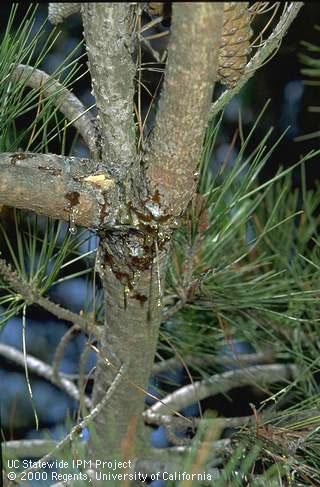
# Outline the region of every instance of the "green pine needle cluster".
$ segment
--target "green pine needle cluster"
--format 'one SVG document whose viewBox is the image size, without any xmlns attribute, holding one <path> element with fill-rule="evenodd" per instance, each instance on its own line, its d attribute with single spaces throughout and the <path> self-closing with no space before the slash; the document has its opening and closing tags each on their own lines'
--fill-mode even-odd
<svg viewBox="0 0 320 487">
<path fill-rule="evenodd" d="M 15 4 L 12 9 L 5 33 L 0 41 L 0 97 L 2 104 L 0 119 L 0 148 L 2 152 L 12 152 L 18 150 L 40 152 L 48 152 L 48 146 L 51 141 L 58 138 L 61 148 L 61 153 L 64 153 L 66 129 L 69 124 L 60 114 L 55 102 L 60 92 L 44 96 L 41 89 L 33 89 L 27 88 L 26 80 L 22 79 L 18 81 L 12 79 L 14 67 L 19 64 L 24 64 L 39 68 L 44 59 L 49 55 L 59 36 L 57 29 L 51 29 L 48 33 L 48 24 L 46 20 L 35 32 L 35 18 L 37 10 L 37 5 L 31 5 L 19 27 L 14 32 L 13 25 L 19 5 Z M 82 56 L 75 56 L 81 44 L 80 42 L 66 57 L 61 65 L 51 73 L 53 79 L 59 80 L 63 86 L 67 87 L 85 74 L 78 62 Z M 21 129 L 17 129 L 17 121 L 20 117 L 34 113 L 36 112 L 33 122 Z"/>
</svg>

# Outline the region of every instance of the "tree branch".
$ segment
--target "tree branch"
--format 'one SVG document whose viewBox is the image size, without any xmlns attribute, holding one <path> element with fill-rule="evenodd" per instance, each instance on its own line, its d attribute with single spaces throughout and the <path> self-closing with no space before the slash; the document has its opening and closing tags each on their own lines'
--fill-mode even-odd
<svg viewBox="0 0 320 487">
<path fill-rule="evenodd" d="M 13 68 L 12 78 L 16 81 L 23 81 L 26 86 L 39 90 L 48 98 L 53 98 L 55 104 L 65 116 L 75 127 L 78 131 L 91 152 L 92 159 L 97 156 L 96 131 L 94 123 L 90 114 L 79 99 L 75 95 L 59 82 L 46 73 L 31 66 L 20 64 Z"/>
<path fill-rule="evenodd" d="M 118 203 L 117 190 L 113 180 L 103 175 L 100 165 L 96 164 L 95 172 L 92 174 L 92 161 L 73 157 L 64 157 L 51 154 L 21 153 L 0 153 L 0 204 L 29 210 L 55 218 L 68 221 L 71 219 L 76 224 L 91 228 L 96 228 L 109 223 L 113 223 L 119 210 Z"/>
<path fill-rule="evenodd" d="M 234 88 L 225 90 L 216 101 L 212 104 L 209 116 L 209 121 L 213 119 L 226 105 L 242 88 L 246 83 L 267 60 L 279 46 L 283 37 L 285 36 L 288 29 L 296 17 L 303 5 L 303 2 L 289 2 L 284 10 L 278 23 L 268 38 L 264 41 L 263 45 L 256 53 L 248 63 L 246 67 L 243 75 Z"/>
<path fill-rule="evenodd" d="M 207 379 L 182 387 L 165 397 L 161 402 L 157 402 L 143 413 L 144 418 L 155 413 L 160 414 L 167 412 L 167 407 L 178 411 L 194 402 L 219 393 L 224 393 L 235 387 L 240 387 L 246 385 L 253 385 L 262 386 L 269 383 L 274 383 L 280 381 L 287 381 L 296 376 L 297 372 L 296 366 L 289 364 L 273 364 L 269 365 L 252 366 L 242 369 L 225 372 L 221 374 L 216 374 Z"/>
<path fill-rule="evenodd" d="M 192 420 L 195 427 L 198 427 L 201 423 L 203 430 L 213 428 L 217 429 L 222 430 L 228 427 L 237 427 L 241 426 L 246 425 L 255 419 L 253 415 L 252 416 L 234 417 L 229 417 L 203 418 L 193 417 Z M 171 426 L 169 427 L 177 429 L 182 429 L 190 428 L 190 424 L 186 423 L 184 419 L 179 417 L 166 414 L 150 413 L 144 417 L 146 424 Z"/>
<path fill-rule="evenodd" d="M 44 378 L 65 392 L 74 399 L 78 401 L 80 396 L 78 389 L 73 382 L 60 374 L 58 380 L 56 378 L 52 367 L 44 362 L 33 356 L 28 354 L 26 358 L 26 361 L 29 371 Z M 0 355 L 1 355 L 14 363 L 23 367 L 25 366 L 25 358 L 22 352 L 13 347 L 0 343 Z M 91 408 L 91 400 L 87 396 L 85 399 L 86 407 Z"/>
<path fill-rule="evenodd" d="M 124 374 L 126 370 L 126 365 L 122 364 L 110 387 L 109 387 L 101 401 L 95 406 L 92 409 L 88 415 L 84 417 L 84 419 L 74 426 L 69 433 L 64 439 L 59 442 L 55 444 L 51 451 L 41 458 L 38 462 L 46 462 L 53 456 L 57 454 L 66 446 L 71 443 L 78 434 L 98 415 L 112 395 L 116 389 Z M 31 467 L 23 472 L 24 474 L 28 472 L 36 469 L 36 467 Z M 21 473 L 18 478 L 21 478 Z"/>
<path fill-rule="evenodd" d="M 156 220 L 160 216 L 178 216 L 186 207 L 193 194 L 198 179 L 196 171 L 200 156 L 216 74 L 219 48 L 221 38 L 223 3 L 214 2 L 202 3 L 173 2 L 172 31 L 169 43 L 167 64 L 164 83 L 155 125 L 146 155 L 148 187 L 150 201 L 144 204 Z"/>
<path fill-rule="evenodd" d="M 3 443 L 4 450 L 5 454 L 15 458 L 24 458 L 22 457 L 38 458 L 42 456 L 49 450 L 53 449 L 57 442 L 53 440 L 15 440 L 9 441 Z"/>
<path fill-rule="evenodd" d="M 52 361 L 52 371 L 54 376 L 57 381 L 59 381 L 59 367 L 65 353 L 65 350 L 68 344 L 73 337 L 74 333 L 80 329 L 78 325 L 73 324 L 65 333 L 60 340 L 55 350 L 54 355 Z"/>
<path fill-rule="evenodd" d="M 80 11 L 80 3 L 51 3 L 50 1 L 48 8 L 48 17 L 50 22 L 55 25 L 62 22 L 71 15 Z"/>
<path fill-rule="evenodd" d="M 96 325 L 92 321 L 88 320 L 82 316 L 62 307 L 58 304 L 54 303 L 48 298 L 42 296 L 38 296 L 36 301 L 34 301 L 34 304 L 37 304 L 51 313 L 61 320 L 64 320 L 77 325 L 82 329 L 82 331 L 90 336 L 94 336 L 99 340 L 101 336 L 102 332 L 101 325 L 100 327 Z"/>
<path fill-rule="evenodd" d="M 270 351 L 263 352 L 248 354 L 237 354 L 236 352 L 232 355 L 223 357 L 212 354 L 204 354 L 200 356 L 196 356 L 189 354 L 184 357 L 184 361 L 191 366 L 205 367 L 217 365 L 228 366 L 232 365 L 244 366 L 272 363 L 274 359 L 273 353 Z M 159 374 L 176 367 L 181 367 L 182 365 L 178 357 L 173 357 L 169 359 L 156 362 L 153 367 L 152 374 Z"/>
<path fill-rule="evenodd" d="M 93 89 L 98 113 L 97 122 L 101 139 L 102 158 L 105 170 L 119 181 L 124 179 L 130 166 L 135 162 L 137 163 L 135 140 L 134 114 L 134 83 L 135 67 L 129 49 L 130 44 L 129 31 L 129 18 L 133 7 L 128 3 L 104 3 L 95 2 L 81 4 L 81 10 Z"/>
<path fill-rule="evenodd" d="M 77 325 L 87 334 L 100 338 L 101 334 L 100 328 L 91 321 L 87 320 L 83 317 L 54 303 L 48 298 L 41 296 L 39 292 L 28 283 L 25 282 L 17 272 L 12 270 L 10 265 L 5 260 L 0 258 L 0 274 L 9 285 L 12 290 L 21 295 L 21 297 L 25 300 L 27 304 L 36 304 L 50 312 L 59 319 L 67 321 Z"/>
</svg>

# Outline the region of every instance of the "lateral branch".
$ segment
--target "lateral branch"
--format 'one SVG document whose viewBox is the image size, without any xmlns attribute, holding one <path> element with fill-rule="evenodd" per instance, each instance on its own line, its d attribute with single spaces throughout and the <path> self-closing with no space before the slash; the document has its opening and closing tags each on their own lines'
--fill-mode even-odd
<svg viewBox="0 0 320 487">
<path fill-rule="evenodd" d="M 17 153 L 0 153 L 0 205 L 10 206 L 31 211 L 58 219 L 70 221 L 74 224 L 90 228 L 97 228 L 114 222 L 119 207 L 114 180 L 106 176 L 97 163 L 92 173 L 92 161 L 88 159 L 60 156 L 52 154 L 42 154 L 17 152 Z"/>
</svg>

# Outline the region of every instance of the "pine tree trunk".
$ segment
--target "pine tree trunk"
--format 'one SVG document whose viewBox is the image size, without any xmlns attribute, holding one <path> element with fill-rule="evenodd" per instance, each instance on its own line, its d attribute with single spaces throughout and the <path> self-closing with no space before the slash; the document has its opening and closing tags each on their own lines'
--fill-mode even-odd
<svg viewBox="0 0 320 487">
<path fill-rule="evenodd" d="M 90 441 L 90 457 L 98 460 L 133 459 L 149 446 L 143 437 L 142 413 L 145 393 L 140 389 L 146 387 L 155 354 L 161 317 L 161 298 L 170 238 L 195 191 L 198 176 L 197 167 L 199 163 L 215 79 L 222 24 L 223 5 L 218 3 L 206 4 L 173 3 L 173 23 L 164 83 L 154 129 L 143 154 L 137 151 L 134 117 L 134 77 L 136 69 L 133 54 L 136 48 L 133 42 L 134 8 L 132 4 L 107 3 L 83 3 L 81 9 L 92 84 L 98 110 L 97 125 L 100 137 L 100 159 L 98 168 L 114 180 L 117 186 L 117 201 L 109 201 L 107 195 L 102 206 L 100 228 L 112 228 L 102 233 L 97 266 L 104 288 L 106 317 L 103 339 L 99 343 L 100 354 L 94 381 L 93 401 L 96 405 L 102 400 L 123 363 L 126 370 L 114 393 L 95 418 L 94 423 L 100 442 Z M 119 206 L 113 224 L 107 210 L 109 206 Z"/>
<path fill-rule="evenodd" d="M 104 289 L 106 317 L 103 337 L 100 344 L 100 355 L 97 366 L 93 396 L 93 403 L 101 401 L 121 365 L 125 364 L 125 372 L 115 392 L 95 420 L 95 425 L 100 439 L 99 445 L 92 441 L 91 448 L 92 457 L 102 459 L 132 459 L 148 445 L 144 444 L 142 416 L 145 393 L 140 389 L 146 387 L 156 351 L 161 314 L 161 294 L 164 284 L 165 264 L 168 250 L 163 247 L 159 252 L 156 236 L 132 230 L 126 233 L 114 232 L 105 235 L 102 240 L 97 264 Z M 108 359 L 113 366 L 107 364 Z"/>
</svg>

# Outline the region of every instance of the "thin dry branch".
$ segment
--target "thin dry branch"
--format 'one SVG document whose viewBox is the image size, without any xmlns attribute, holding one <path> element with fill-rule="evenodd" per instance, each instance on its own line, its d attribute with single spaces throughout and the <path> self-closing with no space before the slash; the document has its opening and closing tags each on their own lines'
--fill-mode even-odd
<svg viewBox="0 0 320 487">
<path fill-rule="evenodd" d="M 255 73 L 272 55 L 279 47 L 283 38 L 286 34 L 288 29 L 296 17 L 303 5 L 303 2 L 288 2 L 286 7 L 283 12 L 279 21 L 274 29 L 266 40 L 264 41 L 262 46 L 250 60 L 247 64 L 243 75 L 234 88 L 225 90 L 216 101 L 212 104 L 209 116 L 209 121 L 213 119 L 240 90 Z"/>
<path fill-rule="evenodd" d="M 160 414 L 164 414 L 167 410 L 168 405 L 172 409 L 179 411 L 194 402 L 215 394 L 224 393 L 235 387 L 239 387 L 247 385 L 263 386 L 267 384 L 283 381 L 288 381 L 297 375 L 297 369 L 295 365 L 289 364 L 273 364 L 269 365 L 259 365 L 231 371 L 225 372 L 221 374 L 216 374 L 207 379 L 182 387 L 164 398 L 161 402 L 157 402 L 143 413 L 145 418 L 155 413 Z"/>
<path fill-rule="evenodd" d="M 20 366 L 24 367 L 26 363 L 29 371 L 44 378 L 65 392 L 74 399 L 78 401 L 80 396 L 78 389 L 73 382 L 60 374 L 58 380 L 56 378 L 51 366 L 33 356 L 28 354 L 24 358 L 24 354 L 15 348 L 4 344 L 0 342 L 0 355 Z M 86 407 L 91 408 L 91 400 L 87 396 L 85 399 Z"/>
<path fill-rule="evenodd" d="M 248 354 L 240 354 L 234 353 L 234 355 L 223 357 L 212 354 L 204 354 L 200 356 L 196 356 L 189 354 L 184 357 L 184 361 L 190 366 L 205 367 L 217 365 L 224 366 L 238 366 L 242 367 L 244 366 L 272 363 L 274 359 L 273 353 L 270 351 L 263 352 Z M 183 367 L 178 357 L 173 357 L 169 359 L 160 361 L 155 363 L 152 370 L 152 374 L 159 374 L 177 367 Z"/>
<path fill-rule="evenodd" d="M 170 415 L 154 414 L 150 414 L 144 418 L 146 424 L 162 425 L 166 427 L 168 439 L 174 445 L 184 446 L 190 444 L 192 440 L 188 436 L 184 435 L 181 436 L 179 433 L 186 433 L 190 428 L 190 424 L 186 423 L 185 419 Z M 221 434 L 224 429 L 232 427 L 233 428 L 237 428 L 248 424 L 256 418 L 253 416 L 224 418 L 225 417 L 209 418 L 202 418 L 194 417 L 190 418 L 192 421 L 192 426 L 193 434 L 199 426 L 204 431 L 214 430 L 217 434 Z"/>
<path fill-rule="evenodd" d="M 27 65 L 19 64 L 13 68 L 12 79 L 18 82 L 23 81 L 24 85 L 40 91 L 45 98 L 52 98 L 54 103 L 65 116 L 76 128 L 91 152 L 91 157 L 95 158 L 97 154 L 96 132 L 95 125 L 90 114 L 79 99 L 69 90 L 58 81 L 43 71 Z"/>
<path fill-rule="evenodd" d="M 97 326 L 93 321 L 88 320 L 82 316 L 78 314 L 74 313 L 67 309 L 62 307 L 57 304 L 52 302 L 48 297 L 39 296 L 38 297 L 34 304 L 37 304 L 48 311 L 59 319 L 64 320 L 77 325 L 81 328 L 83 332 L 98 339 L 100 339 L 102 332 L 101 327 Z"/>
<path fill-rule="evenodd" d="M 245 425 L 249 423 L 254 420 L 254 416 L 234 417 L 230 417 L 226 418 L 222 417 L 210 418 L 192 418 L 194 427 L 198 427 L 201 423 L 203 429 L 216 428 L 223 429 L 229 427 L 237 427 Z M 182 418 L 165 414 L 152 413 L 148 413 L 144 419 L 146 424 L 161 425 L 169 425 L 172 427 L 179 429 L 183 429 L 190 428 L 190 425 Z"/>
<path fill-rule="evenodd" d="M 165 78 L 154 128 L 145 158 L 147 169 L 148 190 L 150 201 L 144 204 L 155 220 L 167 216 L 176 217 L 185 209 L 193 194 L 197 180 L 196 168 L 199 161 L 216 74 L 218 49 L 221 39 L 223 4 L 217 2 L 201 3 L 173 2 L 171 35 L 168 48 L 168 55 Z"/>
<path fill-rule="evenodd" d="M 73 157 L 64 157 L 51 154 L 27 153 L 0 153 L 0 206 L 4 205 L 29 210 L 55 218 L 68 221 L 90 228 L 97 228 L 103 224 L 113 223 L 119 211 L 118 198 L 114 180 L 106 177 L 97 162 L 93 172 L 92 167 L 92 160 Z"/>
<path fill-rule="evenodd" d="M 67 346 L 70 340 L 72 339 L 74 332 L 80 330 L 80 326 L 73 324 L 66 332 L 62 337 L 56 348 L 53 358 L 52 363 L 52 367 L 53 373 L 56 379 L 59 380 L 59 367 Z"/>
<path fill-rule="evenodd" d="M 48 453 L 39 460 L 39 462 L 47 462 L 52 456 L 56 455 L 64 448 L 69 445 L 88 424 L 98 415 L 112 395 L 117 388 L 126 370 L 126 364 L 122 364 L 112 383 L 106 392 L 102 399 L 97 405 L 93 407 L 88 415 L 84 417 L 84 419 L 74 426 L 65 438 L 59 442 L 55 444 L 54 448 Z M 36 467 L 31 467 L 22 472 L 19 476 L 20 480 L 22 475 L 27 473 L 36 469 Z"/>
<path fill-rule="evenodd" d="M 24 301 L 29 305 L 36 304 L 50 312 L 59 319 L 67 321 L 77 325 L 86 333 L 99 338 L 101 334 L 100 328 L 91 321 L 86 319 L 83 317 L 54 303 L 48 298 L 41 296 L 37 289 L 34 289 L 33 286 L 23 280 L 16 271 L 12 270 L 11 265 L 6 262 L 5 260 L 0 258 L 0 274 L 9 285 L 12 290 L 19 294 Z"/>
<path fill-rule="evenodd" d="M 42 456 L 49 450 L 53 449 L 56 445 L 56 441 L 52 440 L 11 440 L 3 443 L 4 452 L 5 454 L 15 458 L 38 458 Z"/>
</svg>

